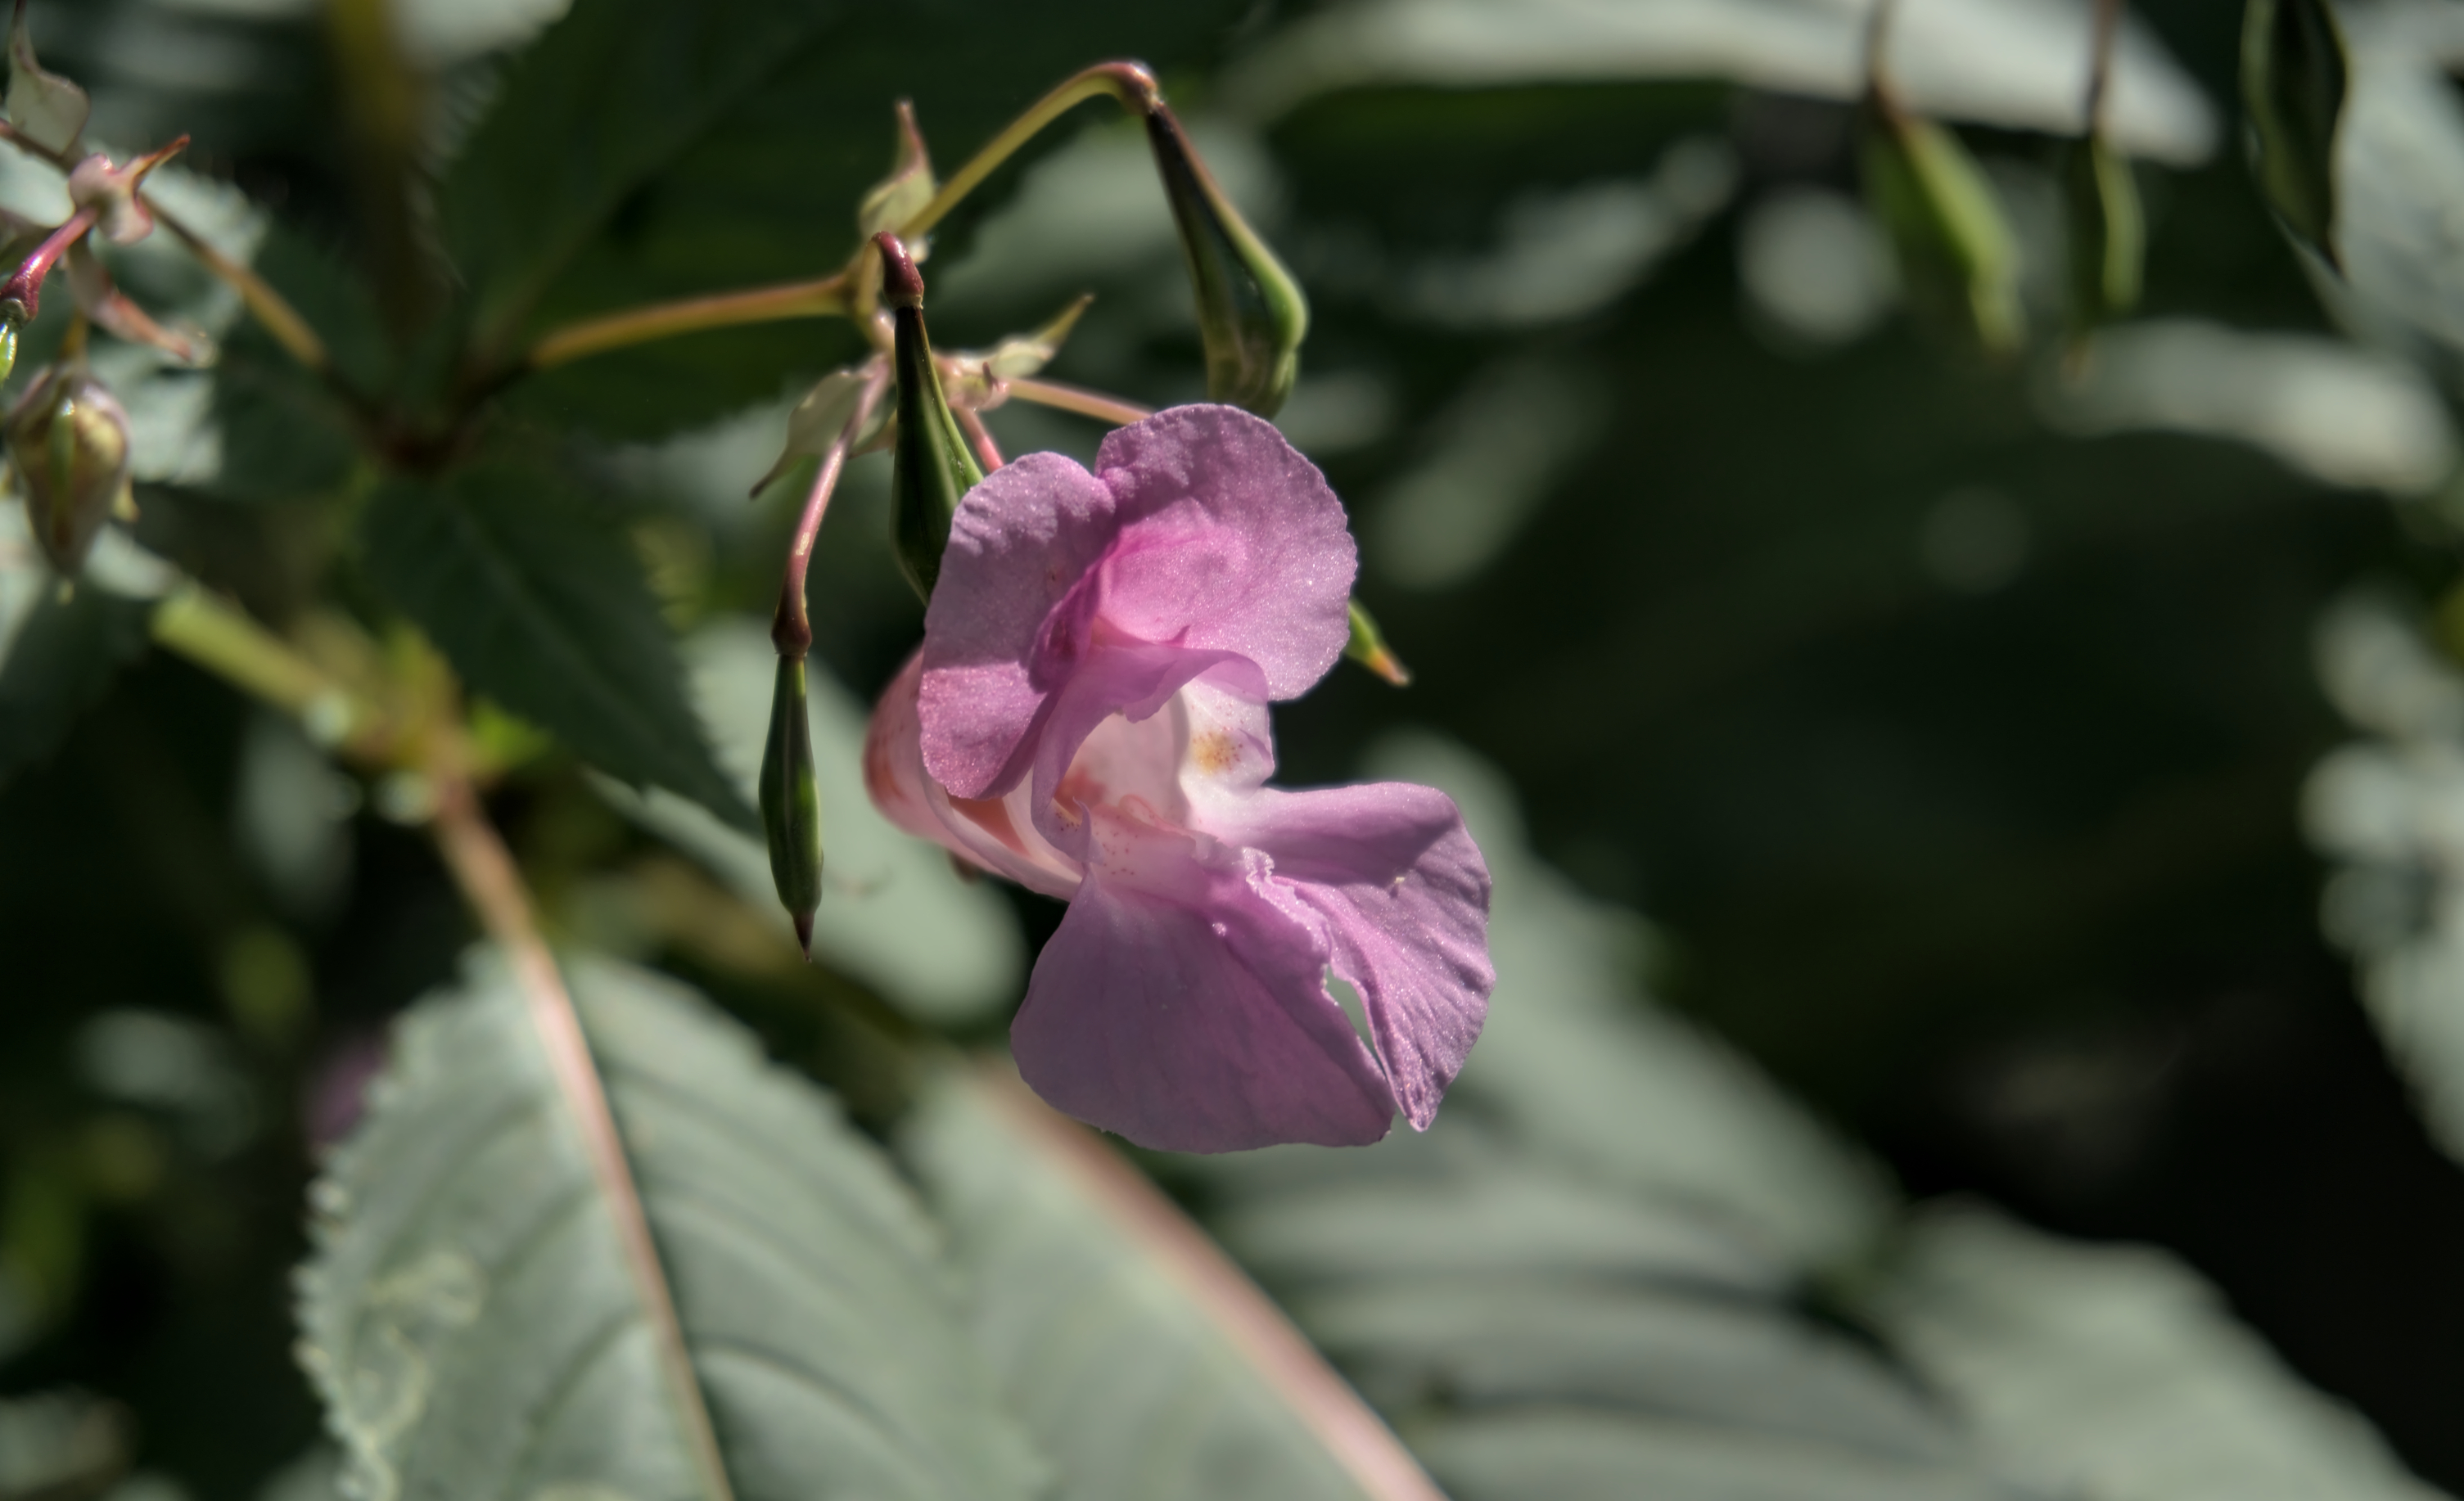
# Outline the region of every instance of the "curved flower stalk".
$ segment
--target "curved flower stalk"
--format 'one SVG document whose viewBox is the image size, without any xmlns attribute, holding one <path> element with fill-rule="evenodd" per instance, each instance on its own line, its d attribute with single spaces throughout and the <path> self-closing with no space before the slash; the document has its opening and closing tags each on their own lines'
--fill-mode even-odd
<svg viewBox="0 0 2464 1501">
<path fill-rule="evenodd" d="M 1060 1109 L 1150 1147 L 1216 1152 L 1290 1142 L 1359 1145 L 1382 1138 L 1397 1111 L 1424 1129 L 1481 1030 L 1494 975 L 1486 954 L 1487 869 L 1450 798 L 1403 783 L 1288 793 L 1264 786 L 1274 765 L 1267 704 L 1307 692 L 1345 651 L 1355 554 L 1339 503 L 1315 468 L 1265 422 L 1227 405 L 1174 408 L 1107 436 L 1094 473 L 1048 452 L 1024 456 L 971 489 L 960 505 L 927 617 L 925 642 L 877 707 L 865 756 L 868 788 L 888 817 L 976 864 L 1071 903 L 1038 964 L 1011 1039 L 1024 1079 Z M 1326 983 L 1330 969 L 1360 993 L 1375 1051 L 1362 1043 Z"/>
</svg>

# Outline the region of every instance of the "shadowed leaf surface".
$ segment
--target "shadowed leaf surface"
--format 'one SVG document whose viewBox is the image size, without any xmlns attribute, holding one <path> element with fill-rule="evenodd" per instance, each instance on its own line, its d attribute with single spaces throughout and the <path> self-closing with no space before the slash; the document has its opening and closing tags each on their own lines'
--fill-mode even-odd
<svg viewBox="0 0 2464 1501">
<path fill-rule="evenodd" d="M 63 601 L 48 570 L 34 567 L 36 585 L 46 591 L 14 636 L 0 648 L 0 781 L 55 750 L 77 716 L 100 699 L 117 670 L 144 650 L 153 601 L 125 598 L 86 583 Z"/>
<path fill-rule="evenodd" d="M 563 738 L 582 756 L 627 782 L 666 786 L 743 827 L 759 826 L 741 792 L 715 765 L 699 721 L 686 701 L 674 649 L 637 563 L 615 533 L 597 523 L 545 475 L 518 468 L 469 470 L 436 487 L 401 479 L 378 490 L 362 524 L 367 569 L 379 587 L 438 643 L 473 689 Z"/>
</svg>

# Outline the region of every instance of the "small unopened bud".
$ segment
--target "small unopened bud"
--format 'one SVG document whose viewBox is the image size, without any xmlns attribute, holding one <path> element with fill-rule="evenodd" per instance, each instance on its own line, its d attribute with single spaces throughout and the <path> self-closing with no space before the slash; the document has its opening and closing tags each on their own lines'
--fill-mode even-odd
<svg viewBox="0 0 2464 1501">
<path fill-rule="evenodd" d="M 778 461 L 752 488 L 750 494 L 758 497 L 803 460 L 823 457 L 841 435 L 866 395 L 867 378 L 859 367 L 847 367 L 830 373 L 806 393 L 790 413 L 787 441 Z M 863 429 L 855 435 L 854 449 L 862 452 L 889 421 L 890 411 L 876 404 Z"/>
<path fill-rule="evenodd" d="M 809 959 L 813 923 L 821 898 L 824 862 L 820 808 L 806 699 L 806 663 L 802 657 L 781 657 L 779 661 L 771 716 L 759 780 L 758 795 L 777 894 L 792 919 L 800 944 Z"/>
<path fill-rule="evenodd" d="M 2334 266 L 2340 264 L 2335 239 L 2336 193 L 2333 148 L 2348 88 L 2349 64 L 2341 27 L 2329 0 L 2248 0 L 2242 39 L 2241 78 L 2252 166 L 2267 203 L 2289 236 Z"/>
<path fill-rule="evenodd" d="M 1193 284 L 1205 359 L 1209 400 L 1243 407 L 1263 417 L 1272 417 L 1288 395 L 1297 376 L 1298 352 L 1308 326 L 1308 304 L 1296 282 L 1238 212 L 1190 145 L 1177 120 L 1158 98 L 1145 114 L 1151 146 L 1174 215 Z"/>
<path fill-rule="evenodd" d="M 2068 148 L 2061 167 L 2068 233 L 2071 330 L 2078 337 L 2134 310 L 2141 294 L 2145 250 L 2144 215 L 2129 159 L 2111 149 L 2101 137 L 2090 135 Z"/>
<path fill-rule="evenodd" d="M 1918 304 L 1960 326 L 1987 355 L 1998 358 L 2017 353 L 2025 338 L 2025 318 L 2018 294 L 2017 245 L 1992 189 L 1972 156 L 1949 130 L 1909 113 L 1879 88 L 1869 93 L 1863 112 L 1860 169 L 1868 203 L 1894 241 L 1905 283 Z"/>
<path fill-rule="evenodd" d="M 894 328 L 893 371 L 897 385 L 897 419 L 892 469 L 893 544 L 902 570 L 921 597 L 929 602 L 958 503 L 982 475 L 941 387 L 922 315 L 923 282 L 896 237 L 885 231 L 874 238 L 883 259 L 883 297 L 892 310 Z"/>
<path fill-rule="evenodd" d="M 899 135 L 897 154 L 891 174 L 867 192 L 858 205 L 858 232 L 866 237 L 900 227 L 927 206 L 939 188 L 910 101 L 900 100 L 896 107 Z M 920 237 L 910 249 L 911 259 L 919 262 L 927 258 L 927 247 Z"/>
<path fill-rule="evenodd" d="M 55 569 L 66 577 L 76 577 L 105 520 L 126 501 L 130 473 L 130 439 L 127 416 L 111 393 L 77 363 L 46 370 L 21 398 L 5 422 L 7 441 L 37 540 Z"/>
<path fill-rule="evenodd" d="M 1391 685 L 1398 687 L 1408 685 L 1412 674 L 1388 646 L 1375 620 L 1357 600 L 1349 603 L 1350 637 L 1344 653 L 1346 657 L 1361 664 Z"/>
<path fill-rule="evenodd" d="M 77 208 L 93 210 L 99 230 L 115 244 L 127 245 L 143 240 L 153 229 L 154 217 L 139 193 L 146 175 L 186 147 L 189 139 L 184 135 L 164 147 L 120 166 L 99 152 L 86 157 L 71 170 L 68 180 L 69 197 Z"/>
</svg>

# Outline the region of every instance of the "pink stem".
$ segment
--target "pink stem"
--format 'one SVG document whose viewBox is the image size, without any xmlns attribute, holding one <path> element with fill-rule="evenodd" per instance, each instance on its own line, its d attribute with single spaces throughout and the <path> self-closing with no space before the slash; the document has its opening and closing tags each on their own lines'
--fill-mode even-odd
<svg viewBox="0 0 2464 1501">
<path fill-rule="evenodd" d="M 984 471 L 988 474 L 1001 468 L 1005 462 L 979 413 L 973 408 L 954 405 L 952 409 L 960 426 L 964 429 Z"/>
<path fill-rule="evenodd" d="M 876 358 L 870 364 L 855 410 L 825 454 L 799 518 L 784 566 L 780 598 L 773 617 L 772 639 L 781 657 L 800 659 L 809 651 L 812 638 L 804 591 L 809 563 L 829 501 L 855 442 L 868 425 L 888 381 L 888 366 Z"/>
<path fill-rule="evenodd" d="M 38 313 L 40 293 L 46 277 L 71 246 L 93 228 L 97 219 L 95 208 L 79 208 L 68 221 L 52 232 L 0 287 L 0 315 L 5 315 L 12 309 L 19 311 L 15 322 L 31 322 Z"/>
</svg>

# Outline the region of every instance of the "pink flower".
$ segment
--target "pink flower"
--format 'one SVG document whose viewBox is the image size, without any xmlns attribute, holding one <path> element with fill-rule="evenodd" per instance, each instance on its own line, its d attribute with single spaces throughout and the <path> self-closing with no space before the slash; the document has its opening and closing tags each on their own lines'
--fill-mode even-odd
<svg viewBox="0 0 2464 1501">
<path fill-rule="evenodd" d="M 1267 703 L 1305 693 L 1343 651 L 1355 556 L 1340 505 L 1318 471 L 1266 423 L 1228 405 L 1171 409 L 1108 436 L 1092 474 L 1060 455 L 1034 453 L 991 474 L 960 504 L 926 621 L 925 642 L 877 706 L 865 758 L 870 794 L 891 819 L 990 870 L 1071 903 L 1038 963 L 1011 1036 L 1022 1076 L 1058 1108 L 1148 1147 L 1216 1152 L 1290 1142 L 1360 1145 L 1383 1137 L 1396 1111 L 1425 1129 L 1481 1030 L 1494 975 L 1485 950 L 1489 875 L 1452 801 L 1434 789 L 1393 783 L 1304 792 L 1265 788 L 1274 766 Z M 1363 1044 L 1326 983 L 1330 968 L 1360 993 L 1375 1051 Z"/>
</svg>

